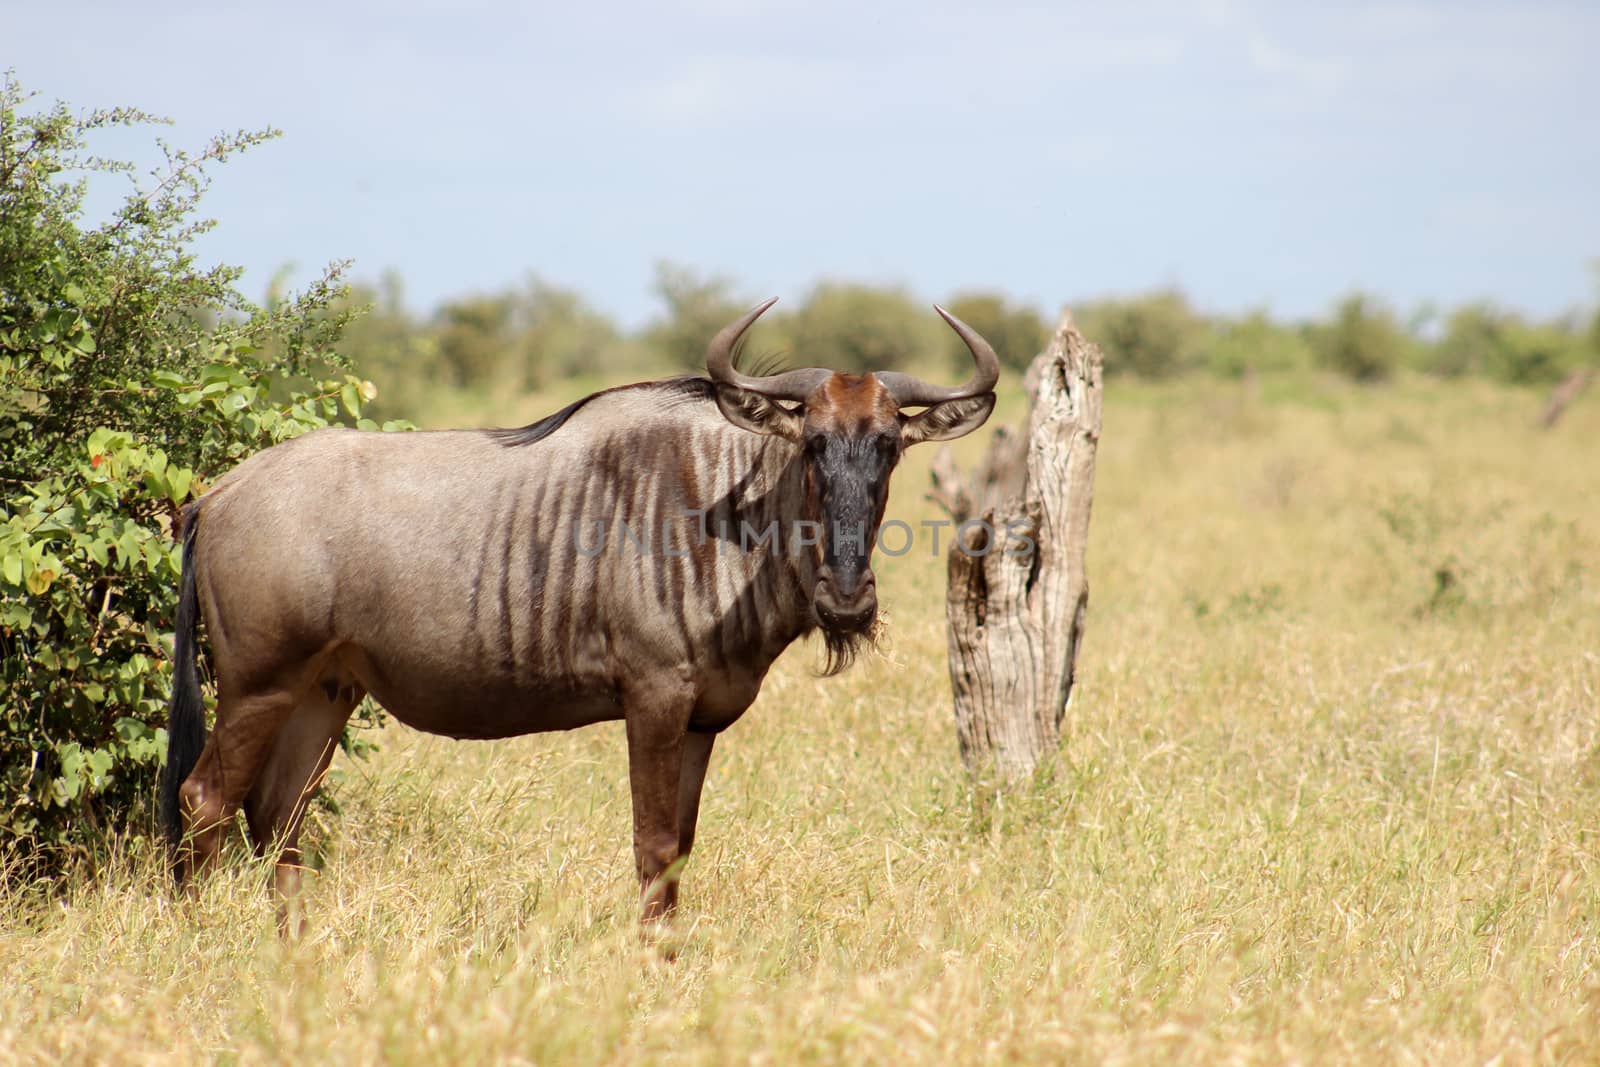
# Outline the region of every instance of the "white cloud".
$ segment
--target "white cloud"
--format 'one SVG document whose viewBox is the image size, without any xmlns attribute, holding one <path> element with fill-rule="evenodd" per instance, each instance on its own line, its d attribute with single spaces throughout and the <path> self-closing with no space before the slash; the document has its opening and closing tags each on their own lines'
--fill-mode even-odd
<svg viewBox="0 0 1600 1067">
<path fill-rule="evenodd" d="M 1127 146 L 1120 146 L 1113 137 L 1102 135 L 1070 135 L 1044 148 L 1044 156 L 1047 161 L 1070 171 L 1093 173 L 1118 157 L 1120 147 L 1124 151 Z"/>
<path fill-rule="evenodd" d="M 1247 35 L 1248 55 L 1252 66 L 1260 72 L 1273 76 L 1280 76 L 1320 94 L 1331 95 L 1339 90 L 1347 80 L 1348 66 L 1344 61 L 1331 58 L 1313 57 L 1297 54 L 1279 45 L 1258 28 L 1252 28 Z"/>
<path fill-rule="evenodd" d="M 780 30 L 760 48 L 713 45 L 696 54 L 665 57 L 622 80 L 615 94 L 616 110 L 632 120 L 681 128 L 709 128 L 751 121 L 793 121 L 803 124 L 858 125 L 905 116 L 915 121 L 929 114 L 1018 116 L 1091 82 L 1176 68 L 1184 58 L 1187 44 L 1181 33 L 1153 33 L 1141 27 L 1110 26 L 1053 10 L 1036 10 L 980 19 L 929 14 L 915 24 L 871 25 L 854 37 L 806 41 L 799 50 Z"/>
<path fill-rule="evenodd" d="M 777 121 L 797 115 L 813 115 L 848 106 L 865 107 L 869 77 L 859 68 L 825 62 L 767 57 L 720 56 L 689 59 L 665 76 L 639 82 L 623 94 L 623 110 L 649 122 L 683 128 L 705 128 L 763 120 Z"/>
</svg>

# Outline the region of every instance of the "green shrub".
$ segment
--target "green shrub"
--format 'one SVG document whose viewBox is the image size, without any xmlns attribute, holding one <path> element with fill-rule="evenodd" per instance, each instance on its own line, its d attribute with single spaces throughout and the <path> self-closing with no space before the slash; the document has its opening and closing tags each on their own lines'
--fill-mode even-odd
<svg viewBox="0 0 1600 1067">
<path fill-rule="evenodd" d="M 945 350 L 945 334 L 950 332 L 929 306 L 916 303 L 903 289 L 844 282 L 823 282 L 813 289 L 792 321 L 793 364 L 803 366 L 818 366 L 859 373 L 892 369 L 905 371 L 913 364 Z"/>
<path fill-rule="evenodd" d="M 716 332 L 745 312 L 754 301 L 742 301 L 734 296 L 732 281 L 718 277 L 705 277 L 689 268 L 666 261 L 656 263 L 654 290 L 666 308 L 666 314 L 646 328 L 644 339 L 647 345 L 655 349 L 663 362 L 682 371 L 703 372 L 707 345 Z M 765 326 L 774 316 L 769 311 L 762 321 Z"/>
<path fill-rule="evenodd" d="M 353 285 L 334 305 L 330 313 L 353 316 L 339 337 L 339 350 L 375 379 L 383 383 L 382 395 L 367 409 L 377 417 L 397 413 L 415 413 L 446 381 L 447 376 L 441 368 L 437 340 L 407 308 L 401 276 L 393 270 L 385 272 L 377 285 Z"/>
<path fill-rule="evenodd" d="M 1026 305 L 1012 305 L 1001 293 L 971 292 L 956 295 L 945 304 L 946 309 L 978 331 L 995 349 L 1003 364 L 1016 370 L 1025 370 L 1049 341 L 1050 331 L 1036 309 Z M 947 357 L 957 372 L 970 371 L 973 359 L 964 343 L 953 331 L 947 331 L 945 346 Z"/>
<path fill-rule="evenodd" d="M 532 277 L 517 295 L 519 337 L 514 352 L 520 366 L 520 377 L 525 387 L 538 388 L 554 380 L 585 374 L 602 374 L 640 370 L 645 362 L 638 351 L 627 343 L 611 320 L 593 307 L 578 292 Z"/>
<path fill-rule="evenodd" d="M 1205 347 L 1205 365 L 1212 374 L 1224 378 L 1241 378 L 1247 373 L 1279 374 L 1309 369 L 1315 360 L 1301 330 L 1274 322 L 1264 312 L 1256 311 L 1238 319 L 1222 321 Z"/>
<path fill-rule="evenodd" d="M 1431 373 L 1447 377 L 1482 374 L 1499 359 L 1499 351 L 1504 343 L 1503 333 L 1507 316 L 1486 303 L 1475 303 L 1458 308 L 1446 320 L 1444 334 L 1423 360 L 1423 369 Z"/>
<path fill-rule="evenodd" d="M 1527 322 L 1513 318 L 1505 332 L 1505 342 L 1489 369 L 1490 376 L 1510 384 L 1549 384 L 1558 381 L 1590 358 L 1584 336 L 1575 329 L 1562 321 L 1542 322 Z"/>
<path fill-rule="evenodd" d="M 1147 378 L 1168 377 L 1190 369 L 1198 362 L 1207 331 L 1205 319 L 1192 309 L 1181 292 L 1171 289 L 1126 299 L 1093 301 L 1078 308 L 1077 318 L 1083 334 L 1103 349 L 1107 373 L 1131 374 Z"/>
<path fill-rule="evenodd" d="M 1563 321 L 1531 322 L 1482 302 L 1457 309 L 1447 320 L 1445 334 L 1433 348 L 1424 367 L 1444 376 L 1481 375 L 1512 384 L 1546 384 L 1556 381 L 1589 358 L 1587 339 L 1575 324 Z"/>
<path fill-rule="evenodd" d="M 523 288 L 452 299 L 442 304 L 428 321 L 420 321 L 407 309 L 400 277 L 387 271 L 377 286 L 357 285 L 335 306 L 335 312 L 361 312 L 342 332 L 338 348 L 358 366 L 385 383 L 384 396 L 370 409 L 375 412 L 412 414 L 427 407 L 439 389 L 480 390 L 536 390 L 564 377 L 644 371 L 650 364 L 640 346 L 625 338 L 605 315 L 591 307 L 579 293 L 531 277 Z"/>
<path fill-rule="evenodd" d="M 1310 333 L 1311 345 L 1319 364 L 1326 369 L 1357 381 L 1372 382 L 1388 379 L 1404 362 L 1410 342 L 1392 312 L 1376 300 L 1359 293 L 1345 298 L 1337 307 L 1331 322 L 1315 324 Z"/>
<path fill-rule="evenodd" d="M 497 377 L 514 349 L 514 302 L 510 294 L 464 296 L 445 303 L 436 314 L 432 333 L 439 365 L 449 384 L 459 388 L 485 383 Z"/>
<path fill-rule="evenodd" d="M 259 448 L 338 419 L 356 420 L 374 389 L 350 372 L 331 346 L 346 318 L 328 309 L 340 292 L 336 266 L 301 296 L 266 309 L 252 307 L 235 292 L 236 268 L 199 266 L 188 245 L 210 225 L 192 216 L 207 183 L 205 168 L 274 135 L 274 131 L 218 137 L 195 156 L 166 148 L 167 167 L 99 224 L 85 221 L 84 196 L 90 174 L 132 171 L 132 166 L 87 155 L 85 142 L 97 131 L 161 121 L 128 108 L 75 115 L 62 105 L 28 116 L 20 110 L 30 99 L 8 74 L 0 88 L 0 539 L 0 852 L 9 869 L 44 870 L 122 830 L 148 831 L 151 790 L 164 753 L 164 715 L 179 558 L 169 530 L 178 507 L 214 476 Z"/>
</svg>

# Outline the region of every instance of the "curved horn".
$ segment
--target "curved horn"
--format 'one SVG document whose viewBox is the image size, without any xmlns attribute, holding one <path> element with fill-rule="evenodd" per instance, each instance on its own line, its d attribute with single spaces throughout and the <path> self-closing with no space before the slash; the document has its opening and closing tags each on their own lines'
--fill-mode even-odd
<svg viewBox="0 0 1600 1067">
<path fill-rule="evenodd" d="M 976 366 L 973 376 L 961 386 L 947 387 L 934 386 L 911 375 L 894 372 L 878 372 L 876 377 L 894 398 L 898 406 L 929 406 L 951 400 L 976 396 L 993 391 L 999 379 L 1000 369 L 998 358 L 990 345 L 976 331 L 940 306 L 935 305 L 935 309 L 962 339 L 973 356 Z"/>
<path fill-rule="evenodd" d="M 802 401 L 819 385 L 831 375 L 831 371 L 818 368 L 796 370 L 766 377 L 746 376 L 733 366 L 733 354 L 738 341 L 756 319 L 777 301 L 774 297 L 753 308 L 740 318 L 717 333 L 708 346 L 705 365 L 712 382 L 752 392 L 774 399 Z"/>
</svg>

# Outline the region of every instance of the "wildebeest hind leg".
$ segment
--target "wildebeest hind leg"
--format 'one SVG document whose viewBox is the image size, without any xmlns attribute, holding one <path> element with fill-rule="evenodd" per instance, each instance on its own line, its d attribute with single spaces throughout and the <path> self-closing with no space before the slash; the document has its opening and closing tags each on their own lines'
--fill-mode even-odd
<svg viewBox="0 0 1600 1067">
<path fill-rule="evenodd" d="M 248 794 L 274 742 L 278 731 L 293 709 L 299 694 L 279 688 L 243 695 L 224 692 L 219 698 L 216 725 L 193 769 L 178 792 L 184 823 L 182 854 L 183 879 L 193 886 L 197 875 L 210 867 L 219 852 L 223 831 Z"/>
<path fill-rule="evenodd" d="M 283 725 L 243 806 L 257 855 L 266 856 L 276 852 L 273 880 L 280 934 L 299 937 L 305 925 L 297 900 L 301 884 L 302 856 L 298 843 L 306 811 L 326 772 L 346 722 L 364 694 L 353 683 L 333 681 L 313 686 Z"/>
</svg>

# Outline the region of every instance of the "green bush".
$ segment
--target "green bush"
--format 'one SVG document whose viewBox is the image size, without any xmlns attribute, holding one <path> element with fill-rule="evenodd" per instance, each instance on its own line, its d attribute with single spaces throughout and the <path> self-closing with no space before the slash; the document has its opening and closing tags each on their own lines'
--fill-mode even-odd
<svg viewBox="0 0 1600 1067">
<path fill-rule="evenodd" d="M 732 282 L 724 278 L 703 276 L 689 268 L 662 260 L 655 265 L 654 291 L 665 306 L 666 314 L 649 325 L 644 334 L 644 342 L 655 350 L 663 361 L 678 370 L 699 373 L 704 371 L 707 344 L 716 332 L 745 312 L 755 301 L 742 301 L 734 296 Z M 757 330 L 775 316 L 769 311 Z"/>
<path fill-rule="evenodd" d="M 339 339 L 339 350 L 383 386 L 382 395 L 366 409 L 375 416 L 415 412 L 445 383 L 446 376 L 440 366 L 437 340 L 407 308 L 402 279 L 396 271 L 385 271 L 377 285 L 354 285 L 335 303 L 330 313 L 351 316 Z"/>
<path fill-rule="evenodd" d="M 1588 341 L 1575 322 L 1532 322 L 1482 302 L 1459 308 L 1448 318 L 1444 335 L 1432 349 L 1424 369 L 1446 376 L 1481 375 L 1512 384 L 1550 384 L 1591 358 Z"/>
<path fill-rule="evenodd" d="M 1000 293 L 970 292 L 956 295 L 945 304 L 946 309 L 978 331 L 995 349 L 1003 364 L 1014 369 L 1025 370 L 1049 341 L 1050 331 L 1036 309 L 1026 305 L 1013 305 Z M 964 343 L 953 331 L 947 331 L 944 345 L 949 360 L 957 372 L 970 371 L 973 359 Z"/>
<path fill-rule="evenodd" d="M 624 339 L 612 321 L 590 305 L 578 292 L 532 277 L 517 296 L 519 335 L 515 351 L 520 367 L 523 385 L 536 389 L 554 380 L 585 374 L 603 374 L 640 369 L 645 360 Z"/>
<path fill-rule="evenodd" d="M 0 486 L 0 855 L 9 870 L 43 871 L 123 830 L 148 831 L 153 784 L 164 753 L 164 717 L 179 557 L 169 531 L 178 508 L 211 478 L 259 448 L 336 420 L 357 420 L 373 388 L 349 371 L 332 346 L 346 318 L 328 310 L 340 293 L 336 266 L 301 296 L 266 309 L 251 306 L 236 293 L 237 269 L 198 265 L 189 244 L 211 224 L 193 217 L 209 166 L 276 134 L 272 131 L 218 137 L 196 155 L 165 148 L 167 166 L 99 224 L 85 220 L 84 198 L 90 174 L 131 172 L 131 165 L 89 156 L 85 143 L 98 131 L 162 121 L 127 108 L 76 115 L 63 106 L 22 115 L 30 99 L 8 74 L 0 88 Z"/>
<path fill-rule="evenodd" d="M 825 282 L 814 287 L 792 322 L 793 361 L 796 365 L 825 367 L 852 372 L 908 369 L 913 363 L 945 350 L 945 334 L 950 332 L 929 306 L 917 304 L 903 289 L 842 282 Z"/>
<path fill-rule="evenodd" d="M 451 386 L 464 387 L 485 383 L 497 377 L 514 348 L 514 302 L 510 294 L 464 296 L 446 303 L 437 312 L 432 334 L 440 368 Z"/>
<path fill-rule="evenodd" d="M 1490 368 L 1490 376 L 1511 384 L 1548 384 L 1556 382 L 1591 358 L 1583 335 L 1569 324 L 1561 321 L 1531 323 L 1514 319 L 1507 332 L 1506 344 L 1500 354 L 1501 358 Z"/>
<path fill-rule="evenodd" d="M 1206 320 L 1191 308 L 1183 294 L 1172 289 L 1126 299 L 1097 301 L 1083 304 L 1076 313 L 1083 334 L 1103 348 L 1106 372 L 1116 374 L 1128 373 L 1147 378 L 1164 378 L 1193 368 L 1199 359 L 1207 331 Z"/>
<path fill-rule="evenodd" d="M 1410 341 L 1391 310 L 1374 299 L 1359 293 L 1345 298 L 1337 307 L 1332 321 L 1315 325 L 1310 334 L 1311 345 L 1319 364 L 1326 369 L 1357 381 L 1372 382 L 1388 379 L 1405 361 Z"/>
<path fill-rule="evenodd" d="M 427 407 L 438 389 L 536 390 L 555 380 L 583 374 L 597 375 L 643 371 L 650 362 L 637 344 L 624 337 L 607 317 L 590 306 L 579 294 L 532 276 L 523 288 L 445 301 L 428 321 L 419 321 L 406 307 L 401 279 L 393 271 L 385 273 L 378 286 L 355 285 L 334 311 L 360 314 L 345 327 L 338 346 L 356 365 L 385 383 L 384 397 L 370 409 L 375 412 L 414 413 Z"/>
<path fill-rule="evenodd" d="M 1256 311 L 1238 319 L 1221 321 L 1205 347 L 1205 365 L 1212 375 L 1225 378 L 1242 378 L 1248 373 L 1274 374 L 1289 373 L 1309 369 L 1315 360 L 1301 330 L 1274 322 L 1264 312 Z"/>
<path fill-rule="evenodd" d="M 1424 359 L 1423 370 L 1446 377 L 1482 374 L 1499 359 L 1499 351 L 1505 342 L 1503 337 L 1506 315 L 1484 302 L 1464 306 L 1453 312 L 1446 321 L 1444 334 Z"/>
</svg>

